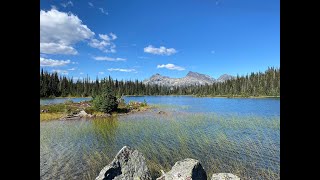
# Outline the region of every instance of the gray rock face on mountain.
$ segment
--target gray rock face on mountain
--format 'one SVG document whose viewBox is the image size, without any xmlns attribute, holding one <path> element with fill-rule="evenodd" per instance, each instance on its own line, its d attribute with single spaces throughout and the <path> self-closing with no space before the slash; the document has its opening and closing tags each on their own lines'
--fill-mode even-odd
<svg viewBox="0 0 320 180">
<path fill-rule="evenodd" d="M 159 74 L 158 73 L 143 81 L 144 84 L 155 85 L 170 86 L 168 87 L 177 86 L 182 86 L 201 85 L 206 85 L 206 84 L 210 85 L 217 82 L 222 82 L 227 79 L 232 78 L 232 76 L 226 74 L 222 76 L 217 80 L 207 75 L 189 71 L 187 75 L 185 77 L 179 78 L 171 78 L 167 76 L 163 76 Z"/>
<path fill-rule="evenodd" d="M 151 176 L 147 166 L 146 164 L 145 157 L 139 152 L 127 146 L 124 146 L 117 154 L 111 163 L 103 168 L 100 173 L 96 180 L 147 180 L 151 180 Z"/>
<path fill-rule="evenodd" d="M 230 173 L 215 173 L 217 174 L 213 174 L 211 180 L 240 180 L 240 178 L 235 175 L 234 175 Z"/>
<path fill-rule="evenodd" d="M 220 76 L 217 80 L 217 82 L 222 82 L 233 79 L 234 77 L 230 75 L 226 74 L 224 74 Z"/>
<path fill-rule="evenodd" d="M 192 180 L 207 180 L 207 176 L 205 171 L 199 161 L 194 159 L 188 158 L 181 161 L 176 162 L 175 164 L 169 172 L 163 174 L 161 177 L 157 178 L 157 180 L 187 180 L 185 179 Z"/>
</svg>

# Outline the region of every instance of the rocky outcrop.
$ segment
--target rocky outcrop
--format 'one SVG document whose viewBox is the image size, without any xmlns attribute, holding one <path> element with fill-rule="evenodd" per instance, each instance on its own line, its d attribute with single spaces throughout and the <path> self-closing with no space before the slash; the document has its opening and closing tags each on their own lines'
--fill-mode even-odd
<svg viewBox="0 0 320 180">
<path fill-rule="evenodd" d="M 61 118 L 61 120 L 76 120 L 82 118 L 90 118 L 95 117 L 94 115 L 86 113 L 84 110 L 81 110 L 79 113 L 75 114 L 68 115 L 64 117 Z"/>
<path fill-rule="evenodd" d="M 158 111 L 158 114 L 166 114 L 166 112 L 162 111 Z"/>
<path fill-rule="evenodd" d="M 118 180 L 151 180 L 151 177 L 150 172 L 146 164 L 145 157 L 139 152 L 127 146 L 124 146 L 117 154 L 111 163 L 103 168 L 100 173 L 96 180 L 113 180 L 111 179 Z"/>
<path fill-rule="evenodd" d="M 111 163 L 103 168 L 100 173 L 96 180 L 152 180 L 151 175 L 149 170 L 146 164 L 145 157 L 139 152 L 125 145 L 117 154 Z M 207 174 L 198 160 L 189 158 L 179 161 L 177 161 L 170 171 L 166 173 L 161 170 L 162 174 L 157 180 L 207 180 Z M 230 173 L 217 173 L 212 175 L 211 180 L 240 180 L 240 178 Z"/>
<path fill-rule="evenodd" d="M 230 173 L 215 173 L 217 174 L 213 174 L 211 180 L 240 180 L 240 178 L 235 175 L 234 175 Z"/>
<path fill-rule="evenodd" d="M 194 159 L 193 159 L 188 158 L 181 161 L 176 162 L 175 164 L 169 172 L 163 174 L 161 177 L 157 178 L 157 180 L 207 180 L 207 176 L 205 171 L 199 161 Z"/>
</svg>

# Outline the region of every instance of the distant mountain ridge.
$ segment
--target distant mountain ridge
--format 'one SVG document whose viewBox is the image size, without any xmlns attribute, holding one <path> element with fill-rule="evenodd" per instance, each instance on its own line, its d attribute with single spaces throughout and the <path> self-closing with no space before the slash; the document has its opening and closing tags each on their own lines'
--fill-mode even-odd
<svg viewBox="0 0 320 180">
<path fill-rule="evenodd" d="M 225 74 L 221 75 L 218 79 L 215 79 L 207 75 L 195 72 L 189 71 L 187 75 L 185 77 L 179 78 L 171 78 L 167 76 L 163 76 L 158 73 L 151 76 L 150 78 L 143 81 L 144 84 L 154 85 L 171 86 L 182 86 L 201 85 L 206 85 L 206 84 L 210 85 L 214 83 L 221 82 L 234 78 L 235 77 L 227 74 Z"/>
</svg>

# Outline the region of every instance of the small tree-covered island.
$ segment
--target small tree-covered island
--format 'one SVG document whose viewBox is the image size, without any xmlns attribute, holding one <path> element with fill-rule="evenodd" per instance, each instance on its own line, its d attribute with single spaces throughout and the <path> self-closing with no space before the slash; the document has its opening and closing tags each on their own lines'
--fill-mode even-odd
<svg viewBox="0 0 320 180">
<path fill-rule="evenodd" d="M 83 118 L 106 117 L 126 114 L 134 112 L 145 111 L 152 106 L 147 105 L 146 101 L 142 102 L 136 102 L 132 101 L 126 104 L 122 98 L 122 97 L 117 98 L 112 91 L 110 87 L 106 86 L 101 92 L 101 94 L 93 96 L 93 100 L 76 103 L 71 100 L 68 100 L 63 103 L 58 104 L 40 105 L 40 121 L 59 119 L 68 120 Z"/>
</svg>

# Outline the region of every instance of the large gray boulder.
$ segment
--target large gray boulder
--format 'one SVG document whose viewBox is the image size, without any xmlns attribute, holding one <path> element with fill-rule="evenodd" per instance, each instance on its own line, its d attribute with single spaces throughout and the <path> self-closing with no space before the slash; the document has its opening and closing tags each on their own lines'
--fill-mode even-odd
<svg viewBox="0 0 320 180">
<path fill-rule="evenodd" d="M 111 163 L 103 168 L 100 173 L 96 180 L 147 180 L 151 180 L 151 176 L 147 166 L 146 164 L 145 157 L 139 152 L 127 146 L 124 146 L 117 154 Z"/>
<path fill-rule="evenodd" d="M 217 174 L 213 174 L 211 180 L 239 180 L 241 179 L 237 176 L 230 173 L 215 173 Z"/>
<path fill-rule="evenodd" d="M 161 177 L 157 178 L 157 180 L 207 180 L 207 176 L 205 171 L 199 161 L 194 159 L 193 159 L 188 158 L 181 161 L 176 162 L 175 164 L 169 172 L 163 174 Z"/>
</svg>

